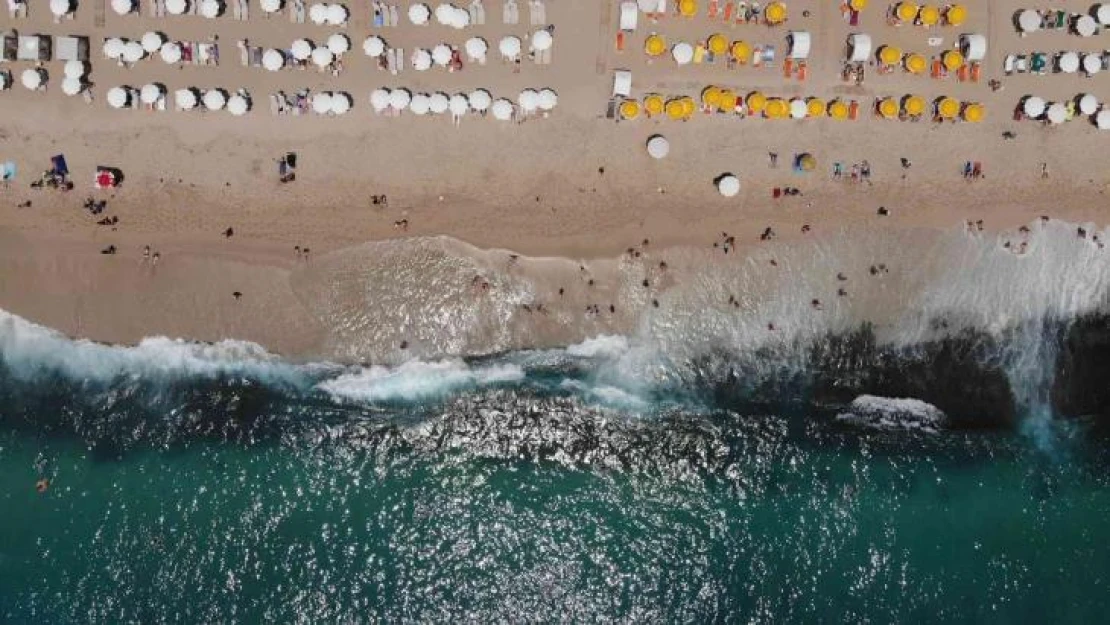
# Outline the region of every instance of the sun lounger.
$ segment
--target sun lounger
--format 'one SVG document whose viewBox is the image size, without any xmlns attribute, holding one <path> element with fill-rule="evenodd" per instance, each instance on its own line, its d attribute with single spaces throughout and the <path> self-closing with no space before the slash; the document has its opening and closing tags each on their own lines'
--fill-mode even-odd
<svg viewBox="0 0 1110 625">
<path fill-rule="evenodd" d="M 519 10 L 515 0 L 505 0 L 503 7 L 503 23 L 507 25 L 516 25 L 519 20 Z"/>
<path fill-rule="evenodd" d="M 486 16 L 484 4 L 479 0 L 475 0 L 476 12 L 476 20 L 474 20 L 474 25 L 484 26 L 486 23 Z"/>
<path fill-rule="evenodd" d="M 1016 59 L 1016 55 L 1012 54 L 1008 54 L 1004 59 L 1003 70 L 1005 75 L 1012 75 L 1014 71 Z"/>
<path fill-rule="evenodd" d="M 546 7 L 543 0 L 532 0 L 530 3 L 530 13 L 531 25 L 536 26 L 543 26 L 547 25 L 546 14 Z"/>
<path fill-rule="evenodd" d="M 1019 55 L 1015 58 L 1014 71 L 1017 73 L 1023 73 L 1027 72 L 1029 67 L 1028 60 L 1027 56 L 1023 54 Z"/>
</svg>

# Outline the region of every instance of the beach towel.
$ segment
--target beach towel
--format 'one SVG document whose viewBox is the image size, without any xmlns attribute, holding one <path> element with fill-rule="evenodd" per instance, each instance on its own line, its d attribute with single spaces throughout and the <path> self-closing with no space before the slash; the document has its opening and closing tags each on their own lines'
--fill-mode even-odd
<svg viewBox="0 0 1110 625">
<path fill-rule="evenodd" d="M 0 175 L 2 175 L 2 181 L 7 182 L 13 180 L 17 173 L 17 167 L 15 163 L 11 161 L 7 161 L 0 165 Z"/>
<path fill-rule="evenodd" d="M 52 157 L 51 158 L 52 169 L 53 173 L 63 176 L 68 176 L 69 172 L 68 165 L 64 156 L 64 154 L 59 154 Z"/>
</svg>

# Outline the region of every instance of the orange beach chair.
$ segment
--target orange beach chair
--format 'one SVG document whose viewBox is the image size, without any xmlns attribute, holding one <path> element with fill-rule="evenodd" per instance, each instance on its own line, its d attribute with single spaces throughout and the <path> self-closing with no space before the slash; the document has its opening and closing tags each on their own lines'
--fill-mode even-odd
<svg viewBox="0 0 1110 625">
<path fill-rule="evenodd" d="M 783 65 L 783 73 L 785 78 L 789 79 L 793 72 L 793 60 L 789 58 L 785 58 Z"/>
<path fill-rule="evenodd" d="M 717 19 L 719 10 L 719 5 L 718 0 L 710 0 L 707 12 L 709 19 Z"/>
</svg>

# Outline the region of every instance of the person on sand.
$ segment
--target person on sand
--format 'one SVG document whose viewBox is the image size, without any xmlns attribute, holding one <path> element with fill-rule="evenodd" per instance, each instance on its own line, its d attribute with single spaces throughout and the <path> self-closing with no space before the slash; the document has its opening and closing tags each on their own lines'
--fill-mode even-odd
<svg viewBox="0 0 1110 625">
<path fill-rule="evenodd" d="M 152 266 L 156 266 L 161 257 L 159 252 L 155 252 L 152 256 Z"/>
<path fill-rule="evenodd" d="M 232 295 L 236 301 L 240 300 L 243 294 L 239 291 L 234 291 Z"/>
<path fill-rule="evenodd" d="M 145 263 L 149 261 L 151 256 L 151 249 L 149 245 L 145 245 L 143 250 L 142 257 L 142 262 Z"/>
<path fill-rule="evenodd" d="M 234 235 L 234 231 L 232 227 L 228 227 L 224 232 L 225 239 L 226 238 L 230 238 Z"/>
</svg>

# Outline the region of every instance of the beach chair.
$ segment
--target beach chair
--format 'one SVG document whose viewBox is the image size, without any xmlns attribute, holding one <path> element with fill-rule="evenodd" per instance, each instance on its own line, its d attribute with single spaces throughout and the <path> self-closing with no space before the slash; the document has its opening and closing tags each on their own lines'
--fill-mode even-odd
<svg viewBox="0 0 1110 625">
<path fill-rule="evenodd" d="M 389 5 L 389 26 L 394 27 L 398 27 L 398 10 L 396 5 Z"/>
<path fill-rule="evenodd" d="M 981 63 L 974 62 L 969 65 L 969 77 L 971 82 L 978 83 L 981 77 L 981 70 L 982 66 Z"/>
<path fill-rule="evenodd" d="M 969 77 L 969 70 L 966 64 L 957 69 L 957 80 L 960 82 L 967 82 Z"/>
<path fill-rule="evenodd" d="M 784 78 L 788 79 L 791 78 L 793 71 L 793 61 L 789 58 L 784 59 L 783 72 Z"/>
<path fill-rule="evenodd" d="M 1004 74 L 1008 76 L 1014 74 L 1015 65 L 1017 56 L 1014 54 L 1009 54 L 1004 58 L 1003 68 Z"/>
<path fill-rule="evenodd" d="M 543 0 L 530 0 L 530 23 L 534 26 L 543 26 L 547 24 L 546 17 L 546 8 Z"/>
<path fill-rule="evenodd" d="M 734 6 L 731 0 L 726 0 L 723 12 L 723 21 L 727 23 L 732 22 L 733 12 L 733 8 Z"/>
<path fill-rule="evenodd" d="M 515 0 L 505 0 L 503 7 L 503 23 L 507 25 L 516 25 L 519 20 L 519 11 Z"/>
<path fill-rule="evenodd" d="M 693 60 L 693 64 L 700 64 L 704 62 L 707 52 L 707 51 L 703 43 L 698 43 L 695 49 Z"/>
<path fill-rule="evenodd" d="M 849 105 L 849 120 L 856 121 L 859 115 L 859 104 L 857 100 L 852 100 Z"/>
<path fill-rule="evenodd" d="M 1023 54 L 1016 56 L 1014 63 L 1014 69 L 1015 73 L 1025 73 L 1028 71 L 1029 65 L 1027 56 Z"/>
<path fill-rule="evenodd" d="M 707 17 L 710 19 L 717 19 L 719 12 L 719 4 L 718 0 L 709 0 L 707 11 Z"/>
<path fill-rule="evenodd" d="M 803 82 L 806 80 L 808 73 L 808 64 L 804 61 L 800 61 L 797 66 L 797 79 L 799 82 Z"/>
</svg>

